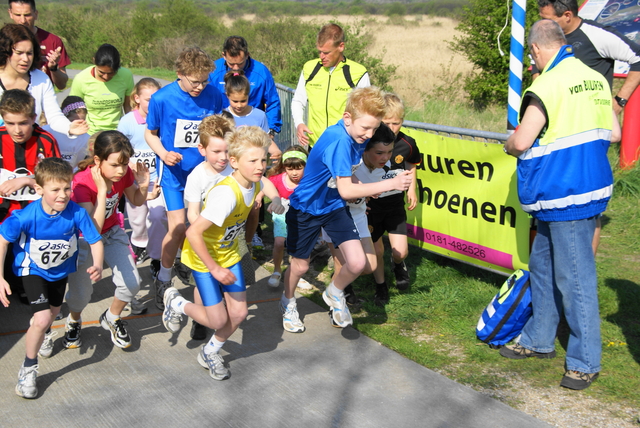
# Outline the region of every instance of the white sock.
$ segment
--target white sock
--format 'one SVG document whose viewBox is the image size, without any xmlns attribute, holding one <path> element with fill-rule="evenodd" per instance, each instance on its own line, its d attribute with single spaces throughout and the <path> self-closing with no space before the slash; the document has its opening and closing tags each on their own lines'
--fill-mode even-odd
<svg viewBox="0 0 640 428">
<path fill-rule="evenodd" d="M 220 349 L 224 346 L 225 341 L 219 342 L 215 337 L 215 335 L 213 335 L 210 341 L 205 345 L 204 349 L 204 353 L 207 355 L 211 353 L 219 353 Z"/>
<path fill-rule="evenodd" d="M 171 279 L 172 267 L 168 268 L 165 268 L 161 263 L 160 269 L 158 275 L 158 280 L 162 282 L 165 282 L 170 280 Z"/>
<path fill-rule="evenodd" d="M 286 298 L 287 297 L 283 294 L 281 298 L 281 301 L 284 307 L 287 307 L 292 301 L 295 305 L 296 300 L 295 296 L 290 299 Z"/>
<path fill-rule="evenodd" d="M 108 310 L 106 312 L 106 318 L 110 323 L 114 323 L 116 320 L 120 318 L 120 315 L 116 315 L 110 312 L 112 311 Z"/>
<path fill-rule="evenodd" d="M 343 290 L 339 290 L 334 284 L 333 281 L 332 281 L 329 286 L 329 293 L 338 297 L 340 297 L 344 295 L 344 294 Z"/>
<path fill-rule="evenodd" d="M 71 315 L 70 313 L 68 316 L 68 322 L 81 323 L 81 316 L 79 320 L 74 320 L 72 316 Z"/>
<path fill-rule="evenodd" d="M 180 295 L 174 298 L 171 303 L 171 309 L 183 315 L 185 314 L 184 311 L 185 304 L 190 302 Z"/>
</svg>

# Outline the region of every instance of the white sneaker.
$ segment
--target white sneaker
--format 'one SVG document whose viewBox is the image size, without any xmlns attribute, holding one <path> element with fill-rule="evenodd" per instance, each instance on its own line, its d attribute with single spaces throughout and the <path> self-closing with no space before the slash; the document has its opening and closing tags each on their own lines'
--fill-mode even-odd
<svg viewBox="0 0 640 428">
<path fill-rule="evenodd" d="M 221 381 L 229 378 L 230 374 L 229 370 L 224 366 L 224 362 L 222 356 L 217 353 L 204 354 L 205 345 L 202 345 L 201 350 L 197 357 L 198 363 L 203 367 L 209 370 L 211 377 L 215 380 Z"/>
<path fill-rule="evenodd" d="M 182 318 L 181 314 L 177 312 L 171 307 L 171 303 L 175 298 L 180 296 L 180 294 L 176 288 L 170 287 L 165 291 L 164 298 L 164 304 L 165 308 L 163 312 L 162 322 L 165 327 L 169 332 L 174 333 L 179 331 Z"/>
<path fill-rule="evenodd" d="M 303 278 L 300 278 L 299 283 L 298 281 L 297 287 L 304 290 L 309 290 L 313 289 L 313 285 L 311 284 Z"/>
<path fill-rule="evenodd" d="M 20 368 L 19 375 L 19 379 L 15 389 L 16 394 L 21 397 L 29 399 L 36 398 L 38 392 L 36 384 L 37 372 L 39 367 L 37 364 L 31 367 L 24 367 L 24 365 Z"/>
<path fill-rule="evenodd" d="M 262 239 L 256 234 L 254 234 L 251 244 L 253 248 L 260 249 L 261 249 L 264 247 Z"/>
<path fill-rule="evenodd" d="M 348 327 L 348 326 L 353 324 L 353 321 L 345 300 L 344 295 L 339 297 L 329 293 L 328 288 L 322 293 L 323 299 L 330 309 L 332 321 L 332 325 L 342 328 Z"/>
<path fill-rule="evenodd" d="M 58 335 L 57 331 L 49 330 L 45 335 L 44 340 L 40 348 L 38 353 L 41 357 L 45 358 L 49 358 L 52 354 L 54 345 L 54 337 Z"/>
<path fill-rule="evenodd" d="M 268 281 L 268 285 L 273 288 L 277 288 L 280 284 L 281 274 L 280 272 L 274 272 L 271 276 Z"/>
<path fill-rule="evenodd" d="M 280 310 L 283 315 L 283 328 L 287 331 L 293 333 L 301 333 L 305 331 L 305 327 L 302 321 L 300 320 L 296 302 L 290 302 L 288 306 L 285 308 L 281 301 L 279 305 Z"/>
</svg>

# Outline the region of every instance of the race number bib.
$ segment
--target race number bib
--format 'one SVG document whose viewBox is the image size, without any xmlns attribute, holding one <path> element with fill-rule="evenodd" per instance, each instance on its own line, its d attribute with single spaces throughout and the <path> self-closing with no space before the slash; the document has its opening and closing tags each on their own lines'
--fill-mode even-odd
<svg viewBox="0 0 640 428">
<path fill-rule="evenodd" d="M 133 155 L 130 159 L 130 163 L 137 164 L 135 163 L 139 162 L 143 163 L 149 170 L 150 177 L 156 173 L 156 154 L 151 150 L 135 150 Z"/>
<path fill-rule="evenodd" d="M 68 258 L 73 256 L 77 250 L 77 239 L 74 233 L 69 241 L 63 240 L 52 240 L 50 241 L 38 240 L 31 238 L 29 252 L 32 260 L 40 269 L 47 270 L 59 266 L 65 262 Z"/>
<path fill-rule="evenodd" d="M 241 222 L 231 226 L 227 227 L 221 240 L 221 242 L 224 241 L 234 241 L 238 236 L 244 227 L 245 221 Z"/>
<path fill-rule="evenodd" d="M 113 215 L 119 201 L 118 194 L 119 193 L 115 193 L 112 197 L 107 197 L 106 202 L 106 210 L 105 219 L 109 218 L 112 214 Z"/>
<path fill-rule="evenodd" d="M 6 199 L 20 201 L 34 201 L 40 199 L 40 197 L 34 189 L 28 186 L 24 186 L 24 187 L 15 191 L 11 195 L 3 197 Z M 0 184 L 12 179 L 25 177 L 32 176 L 32 175 L 27 169 L 23 168 L 19 168 L 14 172 L 7 170 L 3 168 L 0 168 Z"/>
<path fill-rule="evenodd" d="M 199 141 L 199 132 L 198 128 L 201 122 L 200 120 L 191 120 L 177 119 L 174 140 L 174 148 L 197 148 Z"/>
</svg>

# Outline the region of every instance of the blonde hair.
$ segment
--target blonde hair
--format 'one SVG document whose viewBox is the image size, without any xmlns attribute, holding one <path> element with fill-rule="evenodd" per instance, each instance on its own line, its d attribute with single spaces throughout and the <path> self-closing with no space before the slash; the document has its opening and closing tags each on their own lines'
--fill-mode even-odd
<svg viewBox="0 0 640 428">
<path fill-rule="evenodd" d="M 213 137 L 224 139 L 227 133 L 233 132 L 234 128 L 234 122 L 231 120 L 221 115 L 213 115 L 204 118 L 199 126 L 199 131 L 200 145 L 204 148 L 208 147 L 209 139 Z"/>
<path fill-rule="evenodd" d="M 383 91 L 379 88 L 374 86 L 363 88 L 357 88 L 351 92 L 346 103 L 345 112 L 351 115 L 352 120 L 354 120 L 365 115 L 370 115 L 376 118 L 381 119 L 386 115 L 386 104 Z"/>
<path fill-rule="evenodd" d="M 175 66 L 176 72 L 184 76 L 191 75 L 210 74 L 214 69 L 214 63 L 210 56 L 197 46 L 191 46 L 193 47 L 188 47 L 182 50 L 175 62 Z"/>
<path fill-rule="evenodd" d="M 395 93 L 387 92 L 383 94 L 386 105 L 386 109 L 385 118 L 398 118 L 404 121 L 405 110 L 403 102 Z"/>
<path fill-rule="evenodd" d="M 139 95 L 142 90 L 146 88 L 153 88 L 157 90 L 161 89 L 160 85 L 154 78 L 146 77 L 137 82 L 130 96 L 130 105 L 132 109 L 137 107 L 138 105 L 135 100 L 135 96 Z"/>
<path fill-rule="evenodd" d="M 233 157 L 238 160 L 247 151 L 252 148 L 260 148 L 265 150 L 271 145 L 271 139 L 267 133 L 259 127 L 255 126 L 244 126 L 237 128 L 232 132 L 225 135 L 225 139 L 228 144 L 229 157 Z"/>
</svg>

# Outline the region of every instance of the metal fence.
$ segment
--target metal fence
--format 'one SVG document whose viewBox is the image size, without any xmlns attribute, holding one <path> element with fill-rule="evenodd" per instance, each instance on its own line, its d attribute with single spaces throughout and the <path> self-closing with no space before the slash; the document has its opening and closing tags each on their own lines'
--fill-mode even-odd
<svg viewBox="0 0 640 428">
<path fill-rule="evenodd" d="M 403 126 L 409 128 L 419 129 L 424 131 L 441 135 L 457 137 L 461 139 L 494 143 L 503 143 L 508 138 L 508 134 L 499 133 L 461 128 L 410 121 L 405 121 Z M 275 140 L 280 149 L 284 150 L 291 145 L 298 144 L 295 127 L 293 123 L 291 112 L 291 102 L 295 90 L 282 84 L 276 84 L 281 103 L 281 107 L 283 123 L 281 132 L 276 136 Z"/>
</svg>

